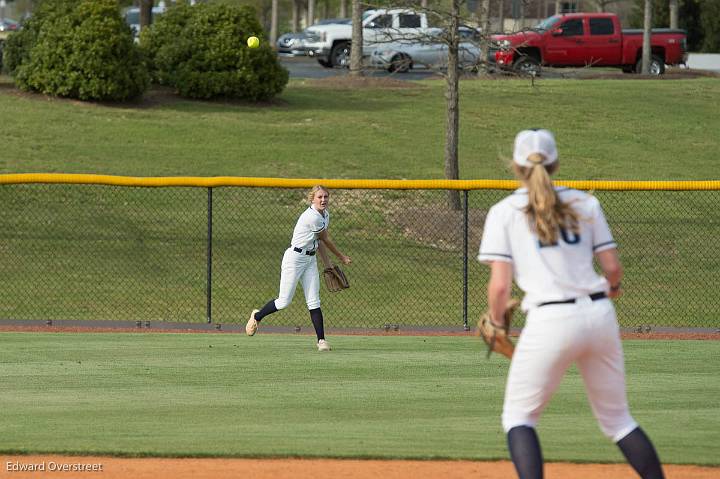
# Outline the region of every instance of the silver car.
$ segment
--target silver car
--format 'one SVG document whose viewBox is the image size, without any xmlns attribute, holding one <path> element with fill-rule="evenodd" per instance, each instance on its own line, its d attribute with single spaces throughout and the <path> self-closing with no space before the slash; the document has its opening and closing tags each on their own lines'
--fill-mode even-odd
<svg viewBox="0 0 720 479">
<path fill-rule="evenodd" d="M 302 56 L 307 54 L 307 50 L 305 46 L 305 42 L 311 35 L 306 31 L 286 33 L 279 37 L 276 44 L 278 54 L 285 56 Z M 336 24 L 351 24 L 351 19 L 347 18 L 331 18 L 318 21 L 315 25 Z"/>
<path fill-rule="evenodd" d="M 444 38 L 444 30 L 437 29 L 425 37 L 412 42 L 404 41 L 378 45 L 370 56 L 370 66 L 387 70 L 391 72 L 406 72 L 415 67 L 434 69 L 446 69 L 448 60 L 448 45 Z M 462 68 L 472 68 L 480 62 L 480 31 L 470 27 L 460 27 L 460 39 L 459 50 L 460 64 Z"/>
</svg>

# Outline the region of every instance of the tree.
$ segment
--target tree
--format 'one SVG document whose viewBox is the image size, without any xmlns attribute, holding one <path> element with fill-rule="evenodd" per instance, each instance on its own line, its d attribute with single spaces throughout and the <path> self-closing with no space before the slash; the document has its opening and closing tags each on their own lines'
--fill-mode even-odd
<svg viewBox="0 0 720 479">
<path fill-rule="evenodd" d="M 152 23 L 152 9 L 154 4 L 153 0 L 140 0 L 139 11 L 139 22 L 141 31 Z"/>
<path fill-rule="evenodd" d="M 292 32 L 297 32 L 299 29 L 300 7 L 300 0 L 292 0 L 292 13 L 291 26 Z"/>
<path fill-rule="evenodd" d="M 595 5 L 596 4 L 598 12 L 606 12 L 607 10 L 607 6 L 612 4 L 621 2 L 623 0 L 594 0 Z"/>
<path fill-rule="evenodd" d="M 483 0 L 478 3 L 478 15 L 480 22 L 480 27 L 483 35 L 482 36 L 480 46 L 480 56 L 483 61 L 488 58 L 490 43 L 490 39 L 489 35 L 490 29 L 490 17 L 489 13 L 490 5 L 490 0 Z M 478 71 L 482 73 L 482 68 Z"/>
<path fill-rule="evenodd" d="M 350 73 L 354 76 L 363 76 L 362 65 L 362 53 L 363 37 L 362 14 L 362 5 L 360 0 L 352 0 L 352 32 L 351 45 L 353 45 L 350 51 Z"/>
<path fill-rule="evenodd" d="M 424 9 L 428 19 L 433 18 L 444 26 L 443 33 L 438 37 L 437 32 L 419 36 L 413 41 L 436 43 L 438 39 L 446 45 L 448 54 L 446 69 L 444 76 L 446 83 L 445 93 L 446 107 L 446 120 L 444 154 L 444 171 L 446 179 L 454 180 L 459 179 L 459 113 L 460 109 L 459 98 L 459 81 L 461 72 L 460 55 L 460 38 L 459 29 L 461 22 L 461 9 L 465 0 L 450 0 L 450 11 Z M 459 190 L 448 190 L 448 203 L 450 208 L 458 211 L 461 207 Z M 393 38 L 388 38 L 389 41 L 401 39 L 408 40 L 407 34 L 400 34 Z M 489 36 L 489 27 L 482 32 L 482 37 Z M 480 64 L 486 61 L 486 57 L 478 59 Z M 442 70 L 437 72 L 442 74 Z"/>
<path fill-rule="evenodd" d="M 340 0 L 339 3 L 339 11 L 338 16 L 344 19 L 347 15 L 347 0 Z"/>
<path fill-rule="evenodd" d="M 309 26 L 315 23 L 315 0 L 308 0 L 307 3 L 307 19 L 306 26 Z"/>
<path fill-rule="evenodd" d="M 679 9 L 678 16 L 678 27 L 687 31 L 688 51 L 697 51 L 701 49 L 704 38 L 701 14 L 701 4 L 702 0 L 679 0 L 678 5 Z M 652 0 L 652 19 L 654 28 L 668 27 L 671 23 L 670 14 L 670 0 Z M 628 26 L 632 28 L 643 28 L 644 20 L 644 0 L 634 0 L 633 7 L 630 14 Z"/>
<path fill-rule="evenodd" d="M 141 34 L 140 43 L 155 82 L 175 89 L 181 96 L 200 99 L 223 98 L 233 98 L 254 101 L 267 101 L 281 92 L 288 82 L 288 71 L 282 67 L 268 42 L 258 18 L 256 10 L 251 7 L 214 2 L 201 3 L 191 7 L 186 4 L 177 4 L 157 19 L 153 26 Z M 261 39 L 259 48 L 248 48 L 246 41 L 251 34 Z"/>
<path fill-rule="evenodd" d="M 720 3 L 716 0 L 701 0 L 700 4 L 702 9 L 701 22 L 704 38 L 702 46 L 702 51 L 709 52 L 716 52 L 720 51 Z"/>
<path fill-rule="evenodd" d="M 499 31 L 504 32 L 505 30 L 504 4 L 504 0 L 498 0 L 498 9 L 499 27 Z"/>
<path fill-rule="evenodd" d="M 459 124 L 459 35 L 458 31 L 459 27 L 460 7 L 461 0 L 451 0 L 450 22 L 448 30 L 448 60 L 446 80 L 446 136 L 444 160 L 445 164 L 445 179 L 459 179 L 458 148 Z M 458 190 L 448 190 L 448 199 L 450 206 L 453 210 L 460 210 L 460 196 Z"/>
<path fill-rule="evenodd" d="M 8 38 L 5 54 L 8 70 L 19 88 L 51 95 L 93 101 L 122 101 L 140 96 L 148 86 L 148 75 L 138 47 L 134 44 L 130 29 L 121 17 L 115 0 L 44 0 L 22 29 Z"/>
<path fill-rule="evenodd" d="M 670 24 L 670 28 L 674 29 L 678 29 L 678 0 L 669 0 L 669 10 Z"/>
<path fill-rule="evenodd" d="M 642 74 L 647 75 L 650 73 L 651 47 L 652 12 L 652 0 L 645 0 L 644 22 L 643 35 L 642 68 Z"/>
<path fill-rule="evenodd" d="M 272 46 L 275 46 L 277 41 L 278 35 L 278 0 L 271 0 L 271 20 L 270 37 L 269 41 Z"/>
</svg>

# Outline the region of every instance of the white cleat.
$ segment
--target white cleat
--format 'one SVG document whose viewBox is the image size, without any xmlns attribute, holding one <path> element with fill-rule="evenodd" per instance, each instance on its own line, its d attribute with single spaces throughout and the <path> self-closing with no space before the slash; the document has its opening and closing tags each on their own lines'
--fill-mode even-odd
<svg viewBox="0 0 720 479">
<path fill-rule="evenodd" d="M 246 325 L 246 334 L 249 336 L 254 336 L 257 331 L 258 327 L 258 323 L 256 319 L 255 318 L 255 314 L 259 312 L 259 310 L 258 309 L 254 309 L 251 314 L 249 319 Z"/>
<path fill-rule="evenodd" d="M 327 342 L 326 340 L 322 339 L 317 342 L 318 351 L 329 351 L 331 350 L 330 346 Z"/>
</svg>

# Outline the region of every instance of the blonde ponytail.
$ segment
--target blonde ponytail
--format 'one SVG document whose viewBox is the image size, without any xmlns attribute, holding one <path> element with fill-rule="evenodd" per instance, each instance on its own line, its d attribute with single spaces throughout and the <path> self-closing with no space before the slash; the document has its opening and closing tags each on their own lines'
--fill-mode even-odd
<svg viewBox="0 0 720 479">
<path fill-rule="evenodd" d="M 550 176 L 557 168 L 557 162 L 545 166 L 541 165 L 545 157 L 536 153 L 528 156 L 527 160 L 533 166 L 523 167 L 513 164 L 516 175 L 524 183 L 528 191 L 528 204 L 524 211 L 528 218 L 531 227 L 536 233 L 541 243 L 547 245 L 557 243 L 560 228 L 579 234 L 579 215 L 570 205 L 562 202 L 556 192 Z"/>
</svg>

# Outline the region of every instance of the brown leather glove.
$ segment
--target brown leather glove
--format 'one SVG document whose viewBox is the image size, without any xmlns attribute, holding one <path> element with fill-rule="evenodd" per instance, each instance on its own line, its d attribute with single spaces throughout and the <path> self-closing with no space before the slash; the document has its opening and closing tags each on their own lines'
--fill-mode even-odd
<svg viewBox="0 0 720 479">
<path fill-rule="evenodd" d="M 517 299 L 510 299 L 507 304 L 503 318 L 503 326 L 494 324 L 489 311 L 485 311 L 478 322 L 475 335 L 481 337 L 488 346 L 487 358 L 493 351 L 501 354 L 511 359 L 513 355 L 515 347 L 509 336 L 509 331 L 514 311 L 520 303 Z"/>
<path fill-rule="evenodd" d="M 328 290 L 328 291 L 333 292 L 337 292 L 350 287 L 349 283 L 345 274 L 340 268 L 339 266 L 335 265 L 336 266 L 325 268 L 323 271 L 323 277 Z"/>
</svg>

